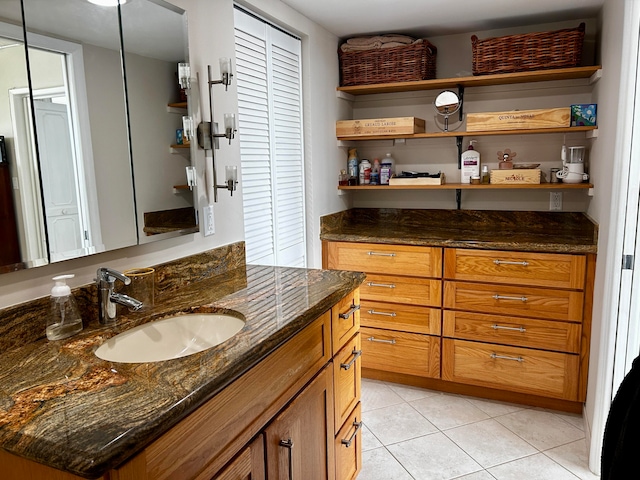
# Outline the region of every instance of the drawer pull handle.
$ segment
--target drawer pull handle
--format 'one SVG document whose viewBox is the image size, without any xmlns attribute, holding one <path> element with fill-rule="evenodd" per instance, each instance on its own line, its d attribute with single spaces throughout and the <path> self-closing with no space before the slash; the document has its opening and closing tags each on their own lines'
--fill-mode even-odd
<svg viewBox="0 0 640 480">
<path fill-rule="evenodd" d="M 526 333 L 526 328 L 522 327 L 523 326 L 516 327 L 512 327 L 502 326 L 495 324 L 491 327 L 495 330 L 503 330 L 518 331 L 522 333 Z"/>
<path fill-rule="evenodd" d="M 353 314 L 360 309 L 360 305 L 358 305 L 352 304 L 349 311 L 348 311 L 344 313 L 340 313 L 339 316 L 342 319 L 347 319 Z"/>
<path fill-rule="evenodd" d="M 355 429 L 353 433 L 348 440 L 344 439 L 341 439 L 341 444 L 348 448 L 350 447 L 355 437 L 362 426 L 362 422 L 353 421 L 353 425 Z"/>
<path fill-rule="evenodd" d="M 367 285 L 370 287 L 381 287 L 388 288 L 392 289 L 396 287 L 395 284 L 382 284 L 371 282 L 367 282 Z"/>
<path fill-rule="evenodd" d="M 367 338 L 368 341 L 373 342 L 381 343 L 396 344 L 396 340 L 394 339 L 389 340 L 377 339 L 376 338 L 372 336 Z"/>
<path fill-rule="evenodd" d="M 381 256 L 390 257 L 394 257 L 397 255 L 394 253 L 386 253 L 370 251 L 368 253 L 369 256 Z"/>
<path fill-rule="evenodd" d="M 339 366 L 345 370 L 349 370 L 350 368 L 355 362 L 362 354 L 362 350 L 357 350 L 355 348 L 352 352 L 353 358 L 347 363 L 341 363 Z"/>
<path fill-rule="evenodd" d="M 525 266 L 525 267 L 529 265 L 529 262 L 525 261 L 519 261 L 521 262 L 515 261 L 509 261 L 499 260 L 497 259 L 493 261 L 494 264 L 499 265 L 518 265 Z"/>
<path fill-rule="evenodd" d="M 492 297 L 496 300 L 513 300 L 525 302 L 528 300 L 526 296 L 517 297 L 515 296 L 504 296 L 496 294 Z"/>
<path fill-rule="evenodd" d="M 396 313 L 394 312 L 380 312 L 372 309 L 367 311 L 369 312 L 367 313 L 374 315 L 379 315 L 392 317 L 396 317 Z"/>
<path fill-rule="evenodd" d="M 289 438 L 286 440 L 280 440 L 279 445 L 280 446 L 288 449 L 288 456 L 289 476 L 289 480 L 293 480 L 293 461 L 292 450 L 294 445 L 292 440 Z"/>
<path fill-rule="evenodd" d="M 493 353 L 490 355 L 492 359 L 499 359 L 515 361 L 519 362 L 523 362 L 525 360 L 521 357 L 515 357 L 505 356 L 499 355 L 495 353 Z"/>
</svg>

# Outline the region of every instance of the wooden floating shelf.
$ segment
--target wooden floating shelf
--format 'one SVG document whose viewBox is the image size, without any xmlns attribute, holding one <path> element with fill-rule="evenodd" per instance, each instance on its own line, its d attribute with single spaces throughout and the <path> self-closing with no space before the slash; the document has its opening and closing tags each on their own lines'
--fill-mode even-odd
<svg viewBox="0 0 640 480">
<path fill-rule="evenodd" d="M 336 91 L 347 93 L 351 95 L 362 95 L 416 91 L 465 87 L 474 87 L 548 81 L 590 78 L 600 70 L 602 66 L 587 66 L 581 67 L 568 68 L 500 74 L 437 79 L 418 81 L 339 87 Z"/>
<path fill-rule="evenodd" d="M 338 141 L 360 141 L 383 140 L 406 139 L 435 138 L 465 137 L 476 136 L 518 135 L 539 134 L 569 133 L 584 132 L 588 132 L 597 130 L 597 126 L 579 126 L 577 127 L 541 128 L 531 129 L 520 129 L 504 130 L 482 131 L 475 131 L 471 132 L 465 131 L 431 132 L 413 134 L 397 135 L 338 136 Z"/>
<path fill-rule="evenodd" d="M 457 190 L 461 189 L 468 190 L 522 189 L 563 190 L 571 190 L 576 189 L 581 190 L 593 188 L 595 186 L 590 183 L 570 184 L 562 183 L 521 184 L 486 184 L 476 185 L 456 183 L 449 183 L 442 185 L 377 185 L 355 186 L 338 186 L 338 190 L 354 190 L 358 191 L 373 190 Z"/>
<path fill-rule="evenodd" d="M 189 144 L 173 144 L 172 143 L 171 148 L 178 149 L 189 149 L 191 145 Z"/>
</svg>

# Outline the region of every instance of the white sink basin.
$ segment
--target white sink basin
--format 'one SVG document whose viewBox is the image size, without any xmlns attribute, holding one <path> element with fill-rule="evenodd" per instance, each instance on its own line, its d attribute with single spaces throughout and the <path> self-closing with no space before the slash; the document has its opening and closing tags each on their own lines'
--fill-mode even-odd
<svg viewBox="0 0 640 480">
<path fill-rule="evenodd" d="M 124 332 L 108 340 L 95 351 L 96 356 L 104 360 L 122 363 L 139 363 L 163 361 L 182 357 L 206 350 L 220 344 L 233 336 L 241 330 L 245 324 L 243 320 L 230 315 L 206 313 L 190 314 L 171 317 L 138 326 Z"/>
</svg>

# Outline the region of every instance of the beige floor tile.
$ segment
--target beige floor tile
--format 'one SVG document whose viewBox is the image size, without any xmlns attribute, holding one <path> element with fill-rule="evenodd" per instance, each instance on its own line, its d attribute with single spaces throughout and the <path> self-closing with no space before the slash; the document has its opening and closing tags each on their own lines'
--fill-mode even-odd
<svg viewBox="0 0 640 480">
<path fill-rule="evenodd" d="M 436 427 L 433 425 L 407 403 L 385 407 L 363 413 L 363 421 L 368 428 L 383 445 L 388 445 L 429 434 L 437 431 Z"/>
<path fill-rule="evenodd" d="M 529 407 L 521 405 L 504 402 L 502 402 L 495 400 L 486 399 L 470 397 L 464 397 L 477 408 L 485 412 L 488 416 L 493 418 L 499 416 L 504 415 L 529 408 Z"/>
<path fill-rule="evenodd" d="M 494 477 L 485 470 L 480 471 L 471 474 L 458 477 L 454 480 L 495 480 L 495 477 Z M 520 479 L 523 480 L 525 479 Z"/>
<path fill-rule="evenodd" d="M 442 433 L 434 434 L 395 444 L 387 447 L 394 456 L 415 479 L 440 480 L 446 480 L 482 470 L 482 467 Z"/>
<path fill-rule="evenodd" d="M 448 430 L 444 433 L 477 462 L 486 468 L 507 462 L 537 453 L 536 449 L 493 419 L 490 419 Z"/>
<path fill-rule="evenodd" d="M 382 444 L 368 428 L 363 421 L 362 434 L 362 452 L 374 449 L 383 446 Z"/>
<path fill-rule="evenodd" d="M 542 453 L 539 453 L 488 469 L 489 473 L 499 480 L 577 480 L 577 477 Z"/>
<path fill-rule="evenodd" d="M 445 430 L 459 426 L 484 420 L 490 417 L 481 410 L 477 408 L 465 398 L 460 396 L 447 394 L 440 394 L 411 402 L 409 403 L 440 430 Z"/>
<path fill-rule="evenodd" d="M 363 467 L 356 480 L 413 480 L 404 468 L 391 454 L 386 448 L 382 447 L 376 449 L 367 451 L 362 453 L 363 461 Z"/>
<path fill-rule="evenodd" d="M 591 472 L 588 467 L 588 461 L 586 439 L 581 440 L 545 451 L 544 454 L 549 457 L 557 463 L 561 465 L 582 480 L 596 480 L 601 477 Z"/>
<path fill-rule="evenodd" d="M 436 395 L 440 395 L 440 392 L 432 390 L 417 387 L 402 385 L 398 384 L 388 383 L 389 387 L 405 401 L 409 402 Z"/>
<path fill-rule="evenodd" d="M 373 380 L 366 379 L 362 379 L 361 396 L 362 411 L 364 412 L 387 406 L 401 404 L 405 401 L 397 394 L 385 383 Z"/>
<path fill-rule="evenodd" d="M 554 413 L 548 411 L 536 409 L 527 409 L 496 418 L 496 420 L 539 450 L 542 451 L 579 440 L 585 436 L 584 432 L 578 429 L 562 419 Z"/>
</svg>

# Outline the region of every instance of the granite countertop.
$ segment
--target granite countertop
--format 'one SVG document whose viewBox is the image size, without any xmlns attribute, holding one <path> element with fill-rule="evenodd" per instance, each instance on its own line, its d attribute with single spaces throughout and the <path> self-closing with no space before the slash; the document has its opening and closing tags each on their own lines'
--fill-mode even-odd
<svg viewBox="0 0 640 480">
<path fill-rule="evenodd" d="M 569 212 L 532 212 L 477 210 L 381 209 L 356 208 L 321 217 L 321 240 L 334 241 L 361 242 L 484 249 L 568 253 L 596 253 L 598 227 L 586 214 Z"/>
<path fill-rule="evenodd" d="M 37 340 L 13 348 L 0 354 L 0 449 L 88 478 L 96 478 L 130 458 L 325 312 L 364 280 L 364 273 L 256 266 L 248 266 L 235 269 L 156 297 L 156 305 L 145 313 L 125 314 L 115 327 L 101 326 L 96 322 L 76 336 L 60 341 Z M 135 364 L 113 363 L 99 359 L 93 353 L 105 340 L 136 325 L 174 313 L 175 312 L 239 312 L 247 322 L 241 332 L 219 346 L 190 356 L 163 362 Z"/>
</svg>

